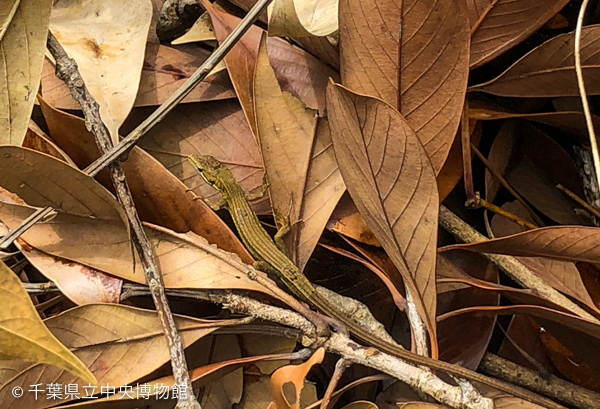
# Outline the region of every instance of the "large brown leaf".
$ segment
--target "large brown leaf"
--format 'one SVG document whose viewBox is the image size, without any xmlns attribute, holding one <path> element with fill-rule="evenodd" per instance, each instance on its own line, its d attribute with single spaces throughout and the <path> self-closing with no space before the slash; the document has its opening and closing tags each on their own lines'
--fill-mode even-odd
<svg viewBox="0 0 600 409">
<path fill-rule="evenodd" d="M 392 107 L 381 100 L 356 94 L 332 82 L 327 89 L 328 108 L 333 143 L 339 167 L 350 194 L 367 223 L 400 272 L 430 333 L 434 355 L 437 351 L 435 322 L 436 300 L 435 275 L 437 227 L 437 215 L 439 203 L 435 174 L 423 146 L 403 117 Z"/>
<path fill-rule="evenodd" d="M 518 44 L 540 28 L 569 2 L 569 0 L 503 0 L 495 1 L 483 0 L 483 3 L 488 3 L 487 8 L 481 12 L 477 22 L 471 21 L 472 29 L 471 50 L 470 63 L 472 68 L 478 67 L 493 59 L 504 52 Z M 469 6 L 472 17 L 476 13 L 478 4 Z"/>
<path fill-rule="evenodd" d="M 341 0 L 340 5 L 340 43 L 342 83 L 354 91 L 380 98 L 400 110 L 423 144 L 436 172 L 439 172 L 447 156 L 459 124 L 468 77 L 469 25 L 465 2 L 450 0 L 403 1 L 397 0 Z"/>
<path fill-rule="evenodd" d="M 488 82 L 471 87 L 471 90 L 483 91 L 494 95 L 518 97 L 544 97 L 579 96 L 574 63 L 574 33 L 570 32 L 555 37 L 547 41 L 524 56 L 496 78 Z M 583 28 L 581 40 L 581 62 L 587 93 L 593 95 L 600 94 L 600 25 L 592 25 Z"/>
<path fill-rule="evenodd" d="M 556 226 L 540 228 L 504 237 L 481 242 L 446 246 L 443 250 L 448 250 L 456 248 L 472 251 L 530 257 L 548 257 L 561 260 L 582 261 L 597 264 L 600 259 L 600 228 L 577 226 Z"/>
</svg>

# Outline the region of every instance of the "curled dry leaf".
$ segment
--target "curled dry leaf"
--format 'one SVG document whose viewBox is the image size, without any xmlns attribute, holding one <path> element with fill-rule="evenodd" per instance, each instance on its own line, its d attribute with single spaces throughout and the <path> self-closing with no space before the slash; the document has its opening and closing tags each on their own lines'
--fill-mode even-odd
<svg viewBox="0 0 600 409">
<path fill-rule="evenodd" d="M 270 36 L 295 37 L 318 36 L 326 36 L 332 34 L 338 30 L 338 0 L 274 0 L 268 8 L 268 27 Z"/>
<path fill-rule="evenodd" d="M 22 144 L 23 147 L 45 153 L 69 164 L 75 166 L 74 162 L 70 159 L 68 155 L 51 140 L 39 127 L 33 120 L 31 120 L 24 140 Z"/>
<path fill-rule="evenodd" d="M 110 385 L 118 389 L 122 385 L 130 384 L 156 370 L 169 361 L 169 353 L 164 337 L 161 323 L 155 312 L 121 305 L 103 304 L 96 304 L 73 308 L 44 321 L 52 334 L 66 346 L 74 350 L 74 354 L 86 364 L 95 375 L 99 385 Z M 14 408 L 16 402 L 11 392 L 14 387 L 19 386 L 26 390 L 32 385 L 40 382 L 44 385 L 51 383 L 65 384 L 80 383 L 80 391 L 83 383 L 67 372 L 49 366 L 11 361 L 3 361 L 3 367 L 11 366 L 18 369 L 0 380 L 0 409 Z M 211 321 L 194 318 L 174 316 L 184 345 L 188 346 L 202 337 L 214 331 L 220 326 L 238 324 L 237 320 L 223 321 Z M 46 407 L 51 400 L 46 399 L 44 391 L 36 397 L 35 393 L 26 393 L 18 402 L 20 408 L 39 409 Z M 71 399 L 64 398 L 61 403 Z"/>
<path fill-rule="evenodd" d="M 450 0 L 412 0 L 408 1 L 392 0 L 379 1 L 371 0 L 341 0 L 340 5 L 340 46 L 342 83 L 353 91 L 377 97 L 399 109 L 422 142 L 437 174 L 446 159 L 459 125 L 466 88 L 469 69 L 469 25 L 465 2 Z"/>
<path fill-rule="evenodd" d="M 574 33 L 570 32 L 552 38 L 528 53 L 497 77 L 491 81 L 471 87 L 470 90 L 481 91 L 500 96 L 523 97 L 544 97 L 579 96 L 575 71 L 574 46 Z M 600 83 L 596 80 L 600 63 L 600 25 L 592 25 L 583 27 L 581 41 L 581 62 L 587 93 L 591 95 L 600 94 Z"/>
<path fill-rule="evenodd" d="M 53 0 L 22 0 L 18 2 L 3 0 L 0 9 L 0 14 L 6 13 L 4 21 L 0 20 L 0 74 L 0 144 L 21 145 L 29 123 L 42 72 L 49 20 Z M 10 7 L 18 4 L 17 9 Z"/>
<path fill-rule="evenodd" d="M 478 67 L 493 59 L 523 41 L 540 28 L 566 5 L 570 0 L 548 0 L 541 2 L 537 0 L 500 0 L 496 1 L 484 0 L 475 5 L 473 1 L 468 2 L 471 19 L 472 32 L 470 64 L 472 68 Z M 483 10 L 477 10 L 477 6 L 481 7 L 487 3 L 487 7 Z"/>
<path fill-rule="evenodd" d="M 435 275 L 437 227 L 439 200 L 435 174 L 424 148 L 404 118 L 392 107 L 381 100 L 356 94 L 332 82 L 327 88 L 328 106 L 332 138 L 339 167 L 349 192 L 365 220 L 402 275 L 406 286 L 415 301 L 416 307 L 429 332 L 434 356 L 437 352 L 435 323 L 436 299 Z"/>
<path fill-rule="evenodd" d="M 56 3 L 52 11 L 50 28 L 69 56 L 74 59 L 89 91 L 100 105 L 100 114 L 115 144 L 119 141 L 118 131 L 133 106 L 137 93 L 144 60 L 144 52 L 152 14 L 152 5 L 150 0 L 137 0 L 124 2 L 120 0 L 64 0 Z"/>
<path fill-rule="evenodd" d="M 269 405 L 269 409 L 300 409 L 300 402 L 301 392 L 304 386 L 306 376 L 313 366 L 322 362 L 324 358 L 325 354 L 324 348 L 319 348 L 305 363 L 298 365 L 289 365 L 281 368 L 274 372 L 271 378 L 272 401 Z M 286 383 L 292 383 L 295 388 L 295 400 L 293 404 L 289 404 L 285 396 L 283 388 Z"/>
<path fill-rule="evenodd" d="M 96 379 L 92 372 L 49 331 L 40 318 L 30 298 L 17 276 L 0 260 L 0 296 L 5 306 L 0 311 L 0 357 L 12 359 L 19 359 L 39 364 L 52 365 L 68 372 L 76 377 L 93 384 L 97 383 Z"/>
<path fill-rule="evenodd" d="M 121 278 L 140 283 L 145 283 L 145 277 L 137 253 L 133 254 L 121 208 L 111 194 L 89 176 L 55 159 L 39 153 L 16 147 L 0 147 L 0 155 L 3 159 L 0 163 L 0 185 L 6 186 L 7 190 L 15 192 L 27 203 L 40 207 L 50 205 L 58 211 L 51 223 L 37 224 L 22 237 L 29 245 L 49 254 L 81 263 Z M 227 262 L 228 257 L 238 261 L 237 257 L 227 252 L 223 260 L 201 249 L 208 244 L 205 239 L 191 232 L 183 234 L 148 227 L 147 233 L 161 264 L 165 286 L 173 288 L 198 288 L 245 289 L 265 292 L 265 289 Z M 34 208 L 2 201 L 0 205 L 0 220 L 10 228 L 14 228 L 34 212 Z"/>
</svg>

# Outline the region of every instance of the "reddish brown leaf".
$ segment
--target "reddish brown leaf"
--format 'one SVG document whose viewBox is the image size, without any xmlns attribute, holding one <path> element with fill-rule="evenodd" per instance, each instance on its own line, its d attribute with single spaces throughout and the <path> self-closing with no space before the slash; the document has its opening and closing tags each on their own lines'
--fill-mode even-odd
<svg viewBox="0 0 600 409">
<path fill-rule="evenodd" d="M 437 215 L 439 203 L 435 174 L 421 143 L 402 116 L 392 107 L 381 100 L 356 94 L 332 82 L 327 89 L 328 108 L 332 137 L 339 167 L 350 194 L 367 223 L 401 273 L 430 334 L 434 355 L 436 351 L 435 311 L 436 307 L 435 271 L 437 227 Z"/>
<path fill-rule="evenodd" d="M 554 37 L 547 41 L 524 56 L 496 78 L 488 82 L 471 87 L 471 90 L 483 91 L 494 95 L 518 97 L 542 97 L 579 96 L 574 64 L 574 36 L 572 32 Z M 600 25 L 592 25 L 583 28 L 581 40 L 581 61 L 587 93 L 593 95 L 600 94 L 600 82 L 598 78 L 600 74 Z"/>
<path fill-rule="evenodd" d="M 472 30 L 470 68 L 478 67 L 493 59 L 524 40 L 541 27 L 565 6 L 570 0 L 548 0 L 541 2 L 537 0 L 487 0 L 475 1 L 471 0 L 469 6 Z M 473 18 L 479 12 L 478 20 L 474 23 Z M 488 2 L 485 10 L 480 9 Z"/>
<path fill-rule="evenodd" d="M 340 2 L 340 45 L 342 84 L 355 91 L 380 98 L 400 110 L 423 144 L 436 172 L 439 172 L 447 156 L 459 124 L 468 77 L 469 27 L 465 2 L 450 0 L 403 1 L 397 0 L 376 1 L 344 0 Z"/>
<path fill-rule="evenodd" d="M 556 226 L 536 229 L 501 238 L 489 240 L 482 242 L 444 246 L 443 251 L 457 248 L 471 251 L 531 257 L 548 257 L 563 260 L 588 262 L 594 264 L 600 260 L 600 228 L 577 226 Z"/>
</svg>

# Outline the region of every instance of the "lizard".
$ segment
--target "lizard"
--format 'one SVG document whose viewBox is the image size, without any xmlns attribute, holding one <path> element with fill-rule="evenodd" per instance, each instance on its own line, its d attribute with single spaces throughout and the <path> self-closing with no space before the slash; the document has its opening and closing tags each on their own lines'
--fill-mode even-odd
<svg viewBox="0 0 600 409">
<path fill-rule="evenodd" d="M 525 389 L 501 381 L 460 366 L 417 354 L 379 338 L 339 312 L 333 305 L 319 293 L 308 279 L 276 244 L 261 224 L 256 214 L 250 206 L 248 196 L 233 175 L 229 168 L 210 155 L 190 155 L 189 160 L 206 182 L 222 194 L 223 199 L 212 208 L 226 208 L 229 212 L 242 241 L 255 260 L 268 265 L 270 270 L 276 271 L 279 278 L 292 293 L 310 304 L 321 312 L 345 325 L 354 336 L 373 347 L 414 364 L 421 365 L 459 377 L 482 383 L 520 398 L 548 408 L 565 409 L 563 406 Z"/>
</svg>

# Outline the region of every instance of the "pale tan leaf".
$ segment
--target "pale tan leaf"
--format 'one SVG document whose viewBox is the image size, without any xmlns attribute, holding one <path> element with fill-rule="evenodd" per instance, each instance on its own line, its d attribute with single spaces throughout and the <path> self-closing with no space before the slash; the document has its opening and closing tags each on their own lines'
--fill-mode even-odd
<svg viewBox="0 0 600 409">
<path fill-rule="evenodd" d="M 331 83 L 327 90 L 330 125 L 337 161 L 348 190 L 361 214 L 400 272 L 415 301 L 416 307 L 430 334 L 433 353 L 437 352 L 435 322 L 436 308 L 435 267 L 436 260 L 437 218 L 439 203 L 435 174 L 423 146 L 403 117 L 392 107 L 381 100 L 356 94 L 338 85 Z"/>
<path fill-rule="evenodd" d="M 325 119 L 320 119 L 317 127 L 317 131 L 313 143 L 311 156 L 308 167 L 299 218 L 302 222 L 297 241 L 297 266 L 303 270 L 315 248 L 330 217 L 346 189 L 336 161 L 328 123 Z"/>
<path fill-rule="evenodd" d="M 306 175 L 317 124 L 317 115 L 315 111 L 307 108 L 302 102 L 288 93 L 281 90 L 269 61 L 266 46 L 266 36 L 263 36 L 258 56 L 254 81 L 254 110 L 257 120 L 257 129 L 265 168 L 268 178 L 271 203 L 276 215 L 288 216 L 292 231 L 285 237 L 293 261 L 297 262 L 297 248 L 293 248 L 291 244 L 297 242 L 301 209 L 303 201 Z"/>
<path fill-rule="evenodd" d="M 63 0 L 56 3 L 52 11 L 50 28 L 69 56 L 75 60 L 88 89 L 100 106 L 100 114 L 115 144 L 119 141 L 118 130 L 132 108 L 138 91 L 144 58 L 144 52 L 152 14 L 152 5 L 150 0 L 137 0 L 124 2 L 120 0 Z"/>
<path fill-rule="evenodd" d="M 243 384 L 244 378 L 243 369 L 240 368 L 225 375 L 205 386 L 202 391 L 200 402 L 201 408 L 232 408 L 240 402 L 243 392 Z M 241 358 L 241 352 L 238 337 L 233 335 L 224 335 L 217 337 L 210 347 L 210 362 L 223 362 L 228 360 Z"/>
<path fill-rule="evenodd" d="M 489 3 L 486 9 L 481 12 L 482 18 L 475 23 L 471 21 L 473 28 L 471 42 L 471 51 L 470 62 L 471 68 L 479 67 L 523 41 L 540 28 L 567 4 L 570 0 L 548 0 L 541 2 L 537 0 L 504 0 L 494 1 L 484 0 L 483 3 Z M 469 11 L 473 12 L 472 6 Z"/>
<path fill-rule="evenodd" d="M 346 405 L 341 409 L 378 409 L 378 407 L 375 403 L 367 401 L 356 401 Z"/>
<path fill-rule="evenodd" d="M 332 34 L 338 30 L 338 0 L 275 0 L 268 6 L 268 20 L 269 36 L 295 37 L 318 36 L 326 36 Z"/>
<path fill-rule="evenodd" d="M 172 45 L 184 44 L 192 42 L 196 42 L 217 41 L 217 37 L 216 37 L 209 13 L 205 12 L 198 19 L 194 24 L 187 32 L 171 42 Z"/>
<path fill-rule="evenodd" d="M 17 10 L 21 0 L 4 0 L 0 5 L 0 41 L 1 41 L 8 28 L 8 27 L 14 16 Z"/>
<path fill-rule="evenodd" d="M 288 353 L 293 352 L 298 343 L 293 339 L 281 337 L 275 337 L 270 335 L 256 334 L 244 334 L 242 338 L 243 342 L 243 347 L 246 355 L 253 356 Z M 279 360 L 277 361 L 271 361 L 259 362 L 255 364 L 262 374 L 270 374 L 283 365 L 288 365 L 290 360 Z"/>
<path fill-rule="evenodd" d="M 469 25 L 465 2 L 450 0 L 412 0 L 408 1 L 394 0 L 377 1 L 373 0 L 341 0 L 340 5 L 340 46 L 342 83 L 351 90 L 379 98 L 399 109 L 422 142 L 436 172 L 439 172 L 448 154 L 459 124 L 467 83 L 469 58 Z"/>
<path fill-rule="evenodd" d="M 69 156 L 52 141 L 39 127 L 33 120 L 30 120 L 26 135 L 21 146 L 34 150 L 45 153 L 69 164 L 73 166 L 75 165 Z"/>
<path fill-rule="evenodd" d="M 496 95 L 518 97 L 544 97 L 579 96 L 575 71 L 574 48 L 574 34 L 570 32 L 552 38 L 529 52 L 496 78 L 485 83 L 474 86 L 469 89 L 485 92 Z M 598 81 L 600 74 L 600 25 L 591 25 L 583 28 L 581 40 L 581 62 L 587 93 L 591 95 L 600 94 L 600 81 Z"/>
<path fill-rule="evenodd" d="M 21 145 L 27 129 L 39 84 L 44 59 L 50 12 L 53 0 L 21 0 L 9 25 L 0 43 L 0 144 Z"/>
<path fill-rule="evenodd" d="M 86 364 L 97 377 L 99 387 L 95 390 L 97 395 L 100 391 L 100 386 L 113 385 L 118 392 L 120 386 L 130 384 L 156 370 L 169 361 L 169 352 L 162 327 L 156 312 L 121 305 L 105 304 L 97 304 L 73 308 L 44 322 L 53 334 L 66 346 L 74 350 L 74 354 Z M 19 386 L 26 390 L 37 383 L 79 384 L 79 396 L 85 396 L 84 384 L 69 373 L 46 365 L 32 364 L 21 366 L 17 364 L 10 365 L 16 368 L 11 377 L 0 378 L 0 408 L 14 408 L 16 402 L 11 392 L 14 387 Z M 185 347 L 189 345 L 223 325 L 234 325 L 237 321 L 210 321 L 187 317 L 175 316 L 175 320 Z M 43 392 L 35 398 L 35 393 L 26 393 L 17 402 L 21 408 L 35 409 L 47 407 L 51 400 L 47 399 L 45 388 L 41 388 Z M 63 396 L 61 403 L 73 399 Z"/>
<path fill-rule="evenodd" d="M 96 384 L 96 379 L 84 363 L 71 353 L 46 327 L 40 318 L 30 298 L 17 276 L 0 260 L 0 296 L 5 307 L 0 310 L 0 355 L 4 358 L 20 359 L 38 364 L 45 364 L 52 365 L 67 371 L 86 382 Z"/>
</svg>

